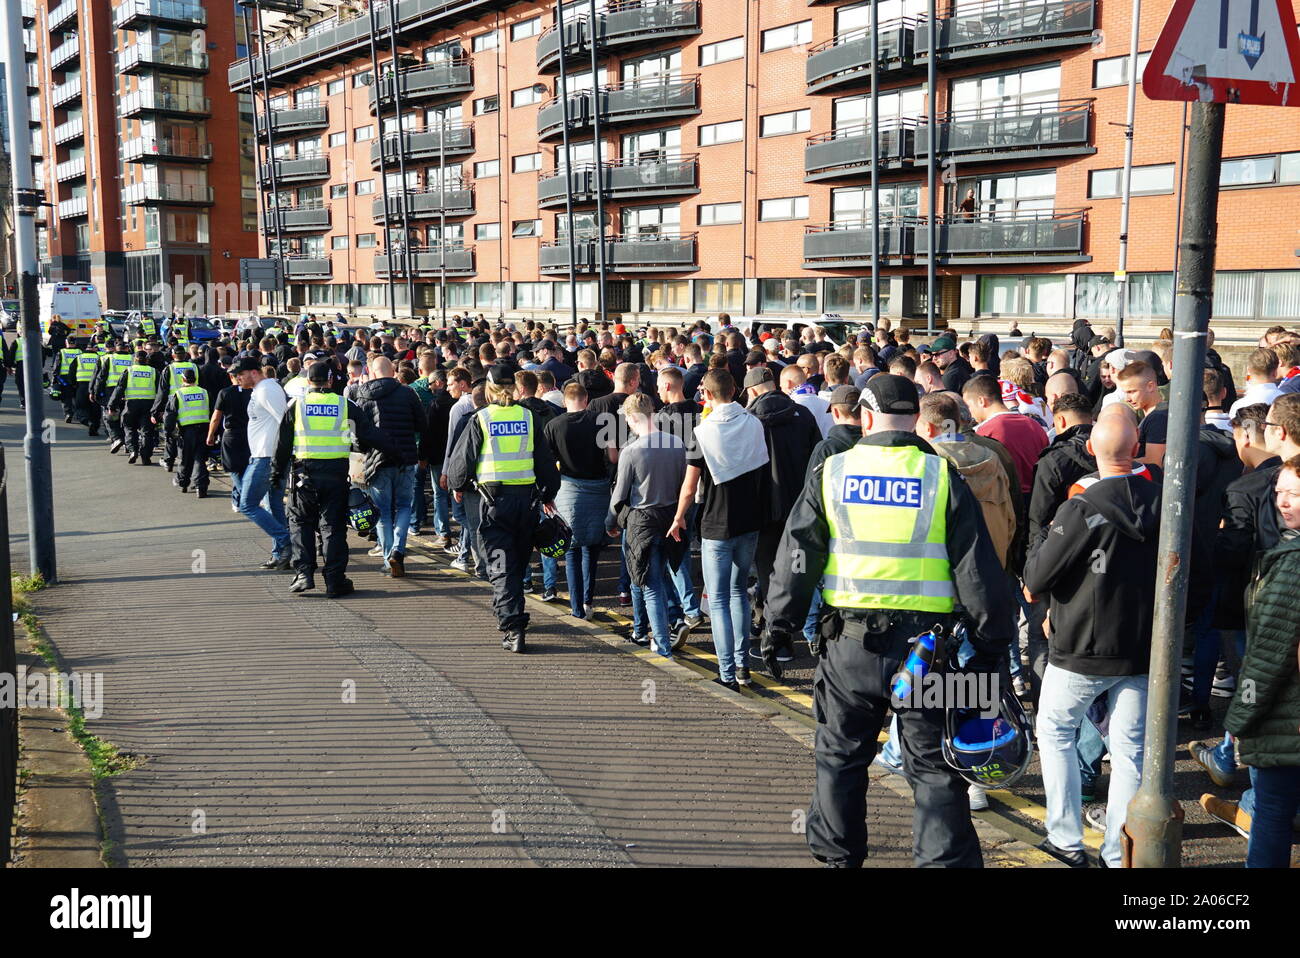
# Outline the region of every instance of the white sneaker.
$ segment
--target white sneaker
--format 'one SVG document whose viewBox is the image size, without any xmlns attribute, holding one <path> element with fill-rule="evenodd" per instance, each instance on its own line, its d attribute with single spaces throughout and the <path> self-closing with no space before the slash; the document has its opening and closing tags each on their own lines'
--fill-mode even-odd
<svg viewBox="0 0 1300 958">
<path fill-rule="evenodd" d="M 384 552 L 382 546 L 376 545 L 375 547 L 368 551 L 367 555 L 373 557 L 384 557 Z"/>
<path fill-rule="evenodd" d="M 1085 812 L 1085 820 L 1088 826 L 1093 829 L 1104 834 L 1107 827 L 1107 806 L 1104 804 L 1095 804 L 1088 807 Z"/>
<path fill-rule="evenodd" d="M 989 809 L 988 799 L 984 789 L 976 785 L 972 784 L 968 786 L 968 795 L 969 807 L 971 811 L 981 811 Z"/>
<path fill-rule="evenodd" d="M 467 572 L 468 570 L 467 563 L 458 558 L 451 561 L 450 564 L 451 568 L 455 569 L 462 572 Z"/>
</svg>

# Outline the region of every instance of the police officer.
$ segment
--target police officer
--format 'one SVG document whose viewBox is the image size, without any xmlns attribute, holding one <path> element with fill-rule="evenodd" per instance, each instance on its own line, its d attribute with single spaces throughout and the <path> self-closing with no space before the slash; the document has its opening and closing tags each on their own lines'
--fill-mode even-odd
<svg viewBox="0 0 1300 958">
<path fill-rule="evenodd" d="M 102 399 L 103 414 L 110 441 L 109 450 L 110 454 L 116 454 L 125 446 L 125 436 L 120 413 L 113 410 L 110 401 L 113 392 L 133 362 L 129 347 L 126 343 L 115 340 L 109 344 L 109 350 L 101 359 L 99 372 L 93 386 L 94 394 Z"/>
<path fill-rule="evenodd" d="M 93 390 L 93 385 L 99 370 L 100 355 L 90 344 L 77 355 L 75 366 L 76 386 L 76 407 L 79 421 L 89 426 L 88 435 L 92 437 L 97 436 L 100 425 L 101 410 Z"/>
<path fill-rule="evenodd" d="M 56 353 L 53 381 L 54 387 L 51 391 L 51 397 L 61 400 L 65 411 L 65 423 L 72 423 L 75 412 L 77 382 L 76 378 L 77 358 L 81 352 L 78 348 L 66 345 Z"/>
<path fill-rule="evenodd" d="M 209 484 L 206 439 L 211 417 L 207 390 L 197 385 L 197 368 L 184 368 L 181 374 L 181 383 L 170 394 L 164 412 L 164 427 L 168 434 L 178 436 L 180 463 L 172 482 L 184 493 L 188 493 L 192 484 L 199 499 L 206 498 Z"/>
<path fill-rule="evenodd" d="M 187 347 L 189 342 L 189 320 L 182 315 L 178 315 L 170 322 L 168 335 L 175 338 L 179 346 Z"/>
<path fill-rule="evenodd" d="M 129 454 L 128 464 L 150 465 L 156 442 L 156 431 L 151 418 L 151 410 L 157 391 L 157 371 L 148 363 L 148 354 L 142 350 L 135 353 L 135 361 L 126 371 L 110 398 L 110 409 L 121 413 L 126 445 Z"/>
<path fill-rule="evenodd" d="M 340 598 L 354 592 L 354 584 L 345 576 L 348 562 L 347 528 L 348 522 L 350 432 L 354 432 L 359 446 L 364 452 L 374 447 L 387 454 L 396 453 L 391 443 L 352 402 L 335 393 L 327 392 L 331 372 L 327 363 L 317 362 L 308 367 L 309 392 L 290 402 L 283 418 L 272 473 L 273 488 L 289 476 L 289 519 L 295 575 L 289 591 L 298 594 L 315 588 L 317 534 L 320 530 L 324 543 L 324 573 L 327 598 Z M 256 360 L 246 359 L 240 362 L 255 364 Z"/>
<path fill-rule="evenodd" d="M 493 606 L 503 638 L 504 650 L 523 653 L 529 618 L 524 606 L 523 576 L 534 546 L 533 539 L 540 520 L 537 507 L 540 502 L 548 514 L 554 514 L 554 498 L 561 484 L 556 459 L 533 413 L 515 401 L 514 375 L 508 367 L 493 365 L 488 372 L 486 388 L 488 405 L 474 414 L 454 448 L 448 466 L 448 487 L 461 503 L 472 484 L 484 497 L 479 534 L 488 562 L 489 578 L 493 588 Z"/>
<path fill-rule="evenodd" d="M 157 333 L 157 326 L 152 316 L 147 314 L 141 314 L 137 322 L 138 335 L 146 339 L 154 337 Z"/>
<path fill-rule="evenodd" d="M 971 669 L 994 672 L 1005 659 L 1013 633 L 1014 600 L 976 500 L 957 472 L 914 432 L 920 406 L 914 383 L 898 375 L 878 374 L 866 381 L 861 398 L 863 438 L 853 447 L 815 466 L 789 518 L 777 555 L 802 557 L 803 562 L 778 562 L 772 580 L 768 631 L 761 646 L 768 668 L 779 677 L 777 655 L 801 629 L 819 581 L 824 605 L 819 621 L 820 652 L 815 681 L 816 783 L 806 829 L 810 850 L 821 862 L 840 867 L 859 867 L 867 855 L 866 802 L 868 771 L 891 698 L 891 681 L 909 655 L 909 640 L 940 624 L 948 632 L 963 612 L 976 653 Z M 905 774 L 915 793 L 913 852 L 917 866 L 981 867 L 983 856 L 969 814 L 967 783 L 942 760 L 943 708 L 897 707 Z"/>
<path fill-rule="evenodd" d="M 171 350 L 172 360 L 165 368 L 163 375 L 159 377 L 159 387 L 151 415 L 155 424 L 163 423 L 170 398 L 182 386 L 182 376 L 187 371 L 193 371 L 197 380 L 198 366 L 189 359 L 187 350 L 177 345 Z M 163 465 L 169 473 L 174 469 L 177 455 L 179 437 L 175 430 L 164 429 L 163 438 L 164 448 Z"/>
</svg>

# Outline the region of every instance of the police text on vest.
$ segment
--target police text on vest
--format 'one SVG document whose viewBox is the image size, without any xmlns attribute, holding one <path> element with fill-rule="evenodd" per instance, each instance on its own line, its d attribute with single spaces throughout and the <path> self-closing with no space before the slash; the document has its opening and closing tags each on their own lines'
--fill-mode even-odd
<svg viewBox="0 0 1300 958">
<path fill-rule="evenodd" d="M 850 475 L 845 477 L 842 498 L 843 503 L 914 508 L 920 509 L 922 496 L 922 480 L 918 478 L 905 478 Z"/>
<path fill-rule="evenodd" d="M 498 421 L 489 423 L 489 435 L 494 438 L 501 437 L 514 437 L 527 436 L 529 432 L 529 423 L 525 421 Z"/>
</svg>

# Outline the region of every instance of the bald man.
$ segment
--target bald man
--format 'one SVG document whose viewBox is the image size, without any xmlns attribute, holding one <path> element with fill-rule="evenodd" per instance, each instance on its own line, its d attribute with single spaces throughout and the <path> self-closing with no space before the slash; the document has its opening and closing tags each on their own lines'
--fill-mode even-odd
<svg viewBox="0 0 1300 958">
<path fill-rule="evenodd" d="M 1108 706 L 1111 773 L 1102 857 L 1109 868 L 1121 866 L 1120 837 L 1130 801 L 1140 785 L 1157 559 L 1161 489 L 1159 483 L 1132 471 L 1139 444 L 1137 427 L 1131 412 L 1108 412 L 1099 417 L 1086 444 L 1098 463 L 1097 479 L 1059 508 L 1046 534 L 1029 552 L 1024 571 L 1025 588 L 1049 599 L 1051 608 L 1049 656 L 1039 701 L 1037 728 L 1047 809 L 1047 840 L 1040 847 L 1073 867 L 1088 867 L 1083 847 L 1080 769 L 1075 746 L 1085 714 L 1094 701 L 1105 696 Z"/>
<path fill-rule="evenodd" d="M 1081 392 L 1080 385 L 1076 377 L 1071 372 L 1057 372 L 1049 377 L 1044 387 L 1044 396 L 1046 405 L 1049 410 L 1053 410 L 1056 399 L 1063 395 L 1070 394 L 1077 394 Z"/>
</svg>

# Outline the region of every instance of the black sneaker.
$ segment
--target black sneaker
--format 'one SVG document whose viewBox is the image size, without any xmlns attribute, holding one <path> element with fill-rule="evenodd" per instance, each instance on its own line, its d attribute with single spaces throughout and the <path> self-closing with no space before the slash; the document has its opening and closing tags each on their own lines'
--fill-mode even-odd
<svg viewBox="0 0 1300 958">
<path fill-rule="evenodd" d="M 723 680 L 720 676 L 712 680 L 714 683 L 736 692 L 739 692 L 739 686 L 737 682 L 733 681 L 728 682 Z"/>
<path fill-rule="evenodd" d="M 684 620 L 686 625 L 693 631 L 705 624 L 705 618 L 702 614 L 695 616 L 689 616 Z"/>
<path fill-rule="evenodd" d="M 138 459 L 138 454 L 132 453 L 128 459 L 128 464 L 135 464 Z"/>
<path fill-rule="evenodd" d="M 353 581 L 345 578 L 340 582 L 327 588 L 326 597 L 332 599 L 345 597 L 355 592 L 355 587 Z"/>
<path fill-rule="evenodd" d="M 116 439 L 112 441 L 109 450 L 110 454 L 116 454 L 125 446 L 124 440 L 120 439 Z"/>
<path fill-rule="evenodd" d="M 555 601 L 558 597 L 556 589 L 548 589 L 543 591 L 541 597 L 541 601 L 549 603 Z"/>
<path fill-rule="evenodd" d="M 526 652 L 526 638 L 524 630 L 518 630 L 508 633 L 503 639 L 503 649 L 510 652 L 518 654 L 522 654 Z"/>
<path fill-rule="evenodd" d="M 314 579 L 310 576 L 299 574 L 290 585 L 289 590 L 292 593 L 298 594 L 316 589 Z"/>
<path fill-rule="evenodd" d="M 1199 732 L 1209 731 L 1213 726 L 1213 714 L 1208 707 L 1195 707 L 1191 709 L 1189 716 L 1193 729 Z"/>
<path fill-rule="evenodd" d="M 1089 868 L 1089 862 L 1086 855 L 1082 850 L 1066 851 L 1058 848 L 1049 840 L 1045 840 L 1036 847 L 1061 861 L 1072 868 Z"/>
<path fill-rule="evenodd" d="M 738 685 L 748 687 L 751 683 L 749 670 L 747 666 L 736 666 L 736 682 Z"/>
<path fill-rule="evenodd" d="M 648 647 L 650 643 L 650 637 L 646 635 L 640 635 L 633 633 L 629 636 L 631 642 L 642 647 Z"/>
<path fill-rule="evenodd" d="M 683 621 L 670 629 L 673 636 L 671 647 L 674 651 L 679 650 L 685 645 L 688 640 L 692 630 L 688 622 Z"/>
</svg>

